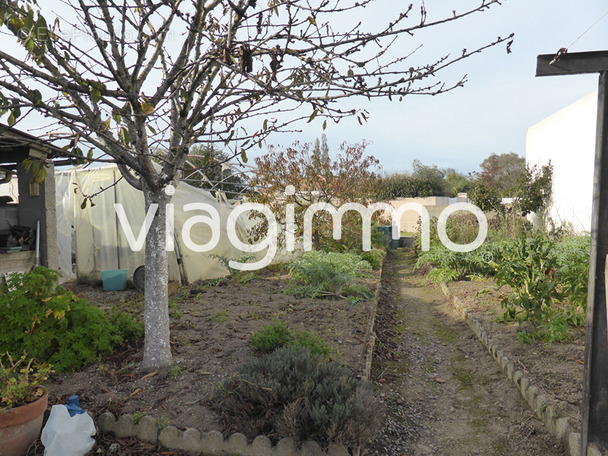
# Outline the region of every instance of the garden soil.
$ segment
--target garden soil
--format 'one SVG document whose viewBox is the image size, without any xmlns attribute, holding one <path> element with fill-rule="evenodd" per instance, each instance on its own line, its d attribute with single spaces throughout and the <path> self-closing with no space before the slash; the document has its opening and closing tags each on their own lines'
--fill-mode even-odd
<svg viewBox="0 0 608 456">
<path fill-rule="evenodd" d="M 376 329 L 379 337 L 372 374 L 377 393 L 386 404 L 387 415 L 381 432 L 367 449 L 367 455 L 400 456 L 446 455 L 453 456 L 483 455 L 488 456 L 554 456 L 565 455 L 565 449 L 550 436 L 523 400 L 514 385 L 510 382 L 438 288 L 431 285 L 423 286 L 424 276 L 413 271 L 415 257 L 404 252 L 397 252 L 385 268 L 383 279 L 383 291 L 378 310 Z M 474 286 L 452 286 L 451 290 L 466 297 L 475 297 Z M 509 328 L 503 324 L 492 328 L 502 335 L 499 340 L 512 342 L 513 334 L 501 333 Z M 540 361 L 541 352 L 537 349 L 534 360 L 530 366 L 531 371 Z"/>
<path fill-rule="evenodd" d="M 239 431 L 238 425 L 213 409 L 214 397 L 220 384 L 256 356 L 250 345 L 250 337 L 263 326 L 282 320 L 293 330 L 306 330 L 316 332 L 332 347 L 332 358 L 350 368 L 357 377 L 362 375 L 365 363 L 365 344 L 371 319 L 374 293 L 379 282 L 379 270 L 366 281 L 371 294 L 368 301 L 351 304 L 343 299 L 301 299 L 283 293 L 291 285 L 283 269 L 241 276 L 241 280 L 228 278 L 180 287 L 170 298 L 171 338 L 174 366 L 167 372 L 144 373 L 137 370 L 142 358 L 142 346 L 125 347 L 99 362 L 72 373 L 54 374 L 49 385 L 49 404 L 66 403 L 70 395 L 78 393 L 81 407 L 97 416 L 107 410 L 117 417 L 124 414 L 150 415 L 157 419 L 160 427 L 171 425 L 181 428 L 196 428 L 203 431 L 217 430 L 227 435 Z M 135 290 L 104 292 L 102 288 L 72 283 L 64 284 L 79 297 L 84 298 L 105 310 L 120 309 L 137 315 L 143 313 L 143 294 Z M 136 446 L 132 438 L 117 442 L 125 447 L 117 454 L 134 455 L 164 454 L 151 450 L 149 445 Z M 110 436 L 103 436 L 91 454 L 105 454 L 112 442 Z"/>
</svg>

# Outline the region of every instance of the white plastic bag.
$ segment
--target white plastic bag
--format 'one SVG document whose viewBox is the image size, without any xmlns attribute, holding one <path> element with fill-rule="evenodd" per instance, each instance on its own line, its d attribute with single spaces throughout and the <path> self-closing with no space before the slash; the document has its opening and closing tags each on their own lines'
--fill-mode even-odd
<svg viewBox="0 0 608 456">
<path fill-rule="evenodd" d="M 96 441 L 91 437 L 96 432 L 93 420 L 87 413 L 77 414 L 71 417 L 65 405 L 53 405 L 51 411 L 50 416 L 41 434 L 41 440 L 45 448 L 44 456 L 83 456 L 92 449 Z"/>
</svg>

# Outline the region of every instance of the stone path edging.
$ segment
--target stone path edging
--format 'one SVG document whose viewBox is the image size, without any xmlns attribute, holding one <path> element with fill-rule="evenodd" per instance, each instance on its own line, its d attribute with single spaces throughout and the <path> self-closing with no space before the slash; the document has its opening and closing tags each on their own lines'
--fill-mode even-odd
<svg viewBox="0 0 608 456">
<path fill-rule="evenodd" d="M 460 299 L 448 290 L 446 283 L 440 283 L 442 291 L 454 306 L 462 315 L 466 323 L 496 361 L 506 375 L 515 385 L 535 415 L 542 421 L 549 434 L 561 441 L 566 442 L 571 456 L 580 456 L 580 433 L 573 432 L 568 418 L 559 418 L 552 405 L 547 405 L 547 399 L 536 386 L 532 385 L 529 379 L 520 370 L 516 370 L 513 363 L 494 343 L 488 332 L 480 321 L 472 317 Z M 601 456 L 600 452 L 595 448 L 589 447 L 587 456 Z"/>
<path fill-rule="evenodd" d="M 211 431 L 202 433 L 196 429 L 190 428 L 182 431 L 173 426 L 160 427 L 158 421 L 150 415 L 145 415 L 136 421 L 132 415 L 122 415 L 117 420 L 113 414 L 106 412 L 97 417 L 96 424 L 100 431 L 113 433 L 117 438 L 134 437 L 145 442 L 154 444 L 159 443 L 164 447 L 170 450 L 180 450 L 212 456 L 228 455 L 251 456 L 350 456 L 351 454 L 344 445 L 331 443 L 325 453 L 316 441 L 304 441 L 299 450 L 292 438 L 282 438 L 275 447 L 267 436 L 259 435 L 249 445 L 245 434 L 236 433 L 225 439 L 219 431 Z M 380 278 L 374 295 L 364 350 L 365 356 L 365 364 L 361 379 L 366 382 L 370 380 L 373 353 L 376 337 L 374 330 L 375 320 L 382 283 L 382 275 L 387 257 L 385 254 L 380 271 Z M 353 456 L 359 456 L 362 448 L 358 448 L 353 451 Z"/>
<path fill-rule="evenodd" d="M 159 443 L 165 448 L 173 450 L 180 450 L 212 456 L 229 455 L 252 456 L 350 456 L 349 452 L 343 445 L 335 444 L 330 444 L 327 452 L 322 451 L 318 443 L 311 441 L 304 442 L 299 450 L 292 438 L 282 438 L 275 447 L 267 436 L 257 436 L 250 445 L 246 436 L 240 433 L 235 433 L 225 440 L 221 433 L 217 431 L 202 432 L 192 428 L 182 431 L 173 426 L 166 426 L 161 429 L 157 420 L 148 415 L 142 417 L 136 422 L 132 415 L 123 415 L 117 419 L 109 411 L 98 416 L 97 425 L 100 430 L 113 433 L 117 438 L 130 437 L 135 437 L 145 442 L 154 444 Z"/>
<path fill-rule="evenodd" d="M 379 298 L 380 298 L 380 293 L 382 289 L 382 278 L 388 253 L 383 257 L 382 265 L 380 269 L 380 276 L 378 284 L 375 291 L 367 333 L 365 351 L 365 365 L 362 377 L 364 381 L 368 382 L 370 378 L 371 374 L 374 346 L 375 348 L 376 335 L 374 330 Z"/>
</svg>

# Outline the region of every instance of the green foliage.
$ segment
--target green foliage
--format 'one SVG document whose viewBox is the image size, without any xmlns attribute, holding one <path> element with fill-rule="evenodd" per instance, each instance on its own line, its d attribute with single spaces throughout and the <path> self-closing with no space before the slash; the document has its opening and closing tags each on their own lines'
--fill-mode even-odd
<svg viewBox="0 0 608 456">
<path fill-rule="evenodd" d="M 499 214 L 503 212 L 504 208 L 501 203 L 501 197 L 497 188 L 486 178 L 479 176 L 474 183 L 469 197 L 473 204 L 480 208 L 483 212 L 489 212 L 494 211 L 499 213 Z"/>
<path fill-rule="evenodd" d="M 285 347 L 275 351 L 243 366 L 237 374 L 220 385 L 217 396 L 210 402 L 211 406 L 227 416 L 231 426 L 244 433 L 250 438 L 260 434 L 268 435 L 277 440 L 283 437 L 290 437 L 299 442 L 311 439 L 326 447 L 331 442 L 341 443 L 348 447 L 356 447 L 366 442 L 376 433 L 382 417 L 382 411 L 367 385 L 354 378 L 348 370 L 335 363 L 327 362 L 304 348 Z"/>
<path fill-rule="evenodd" d="M 41 385 L 47 380 L 49 375 L 53 372 L 48 365 L 34 363 L 34 358 L 27 359 L 26 353 L 15 362 L 13 358 L 9 353 L 0 355 L 0 410 L 21 406 L 33 402 L 43 396 L 45 392 Z"/>
<path fill-rule="evenodd" d="M 533 212 L 538 213 L 542 212 L 547 206 L 551 195 L 553 167 L 550 163 L 540 168 L 536 166 L 531 167 L 526 166 L 523 173 L 519 179 L 515 188 L 515 206 L 519 213 L 523 216 Z"/>
<path fill-rule="evenodd" d="M 503 320 L 530 320 L 534 326 L 533 330 L 520 333 L 519 339 L 555 342 L 570 339 L 569 326 L 583 326 L 586 322 L 586 312 L 590 240 L 589 236 L 569 237 L 556 241 L 545 238 L 540 232 L 534 234 L 524 233 L 511 240 L 487 243 L 475 251 L 466 253 L 453 252 L 434 242 L 429 252 L 420 252 L 416 268 L 428 263 L 434 267 L 425 279 L 436 283 L 485 276 L 493 276 L 498 287 L 508 285 L 511 292 L 501 303 L 504 309 Z"/>
<path fill-rule="evenodd" d="M 285 322 L 279 320 L 271 325 L 266 325 L 259 330 L 251 337 L 250 342 L 254 349 L 263 353 L 269 353 L 279 348 L 286 346 L 291 346 L 296 348 L 303 347 L 309 349 L 312 354 L 321 356 L 327 360 L 331 354 L 331 348 L 319 335 L 309 331 L 299 330 L 294 333 L 290 330 Z"/>
<path fill-rule="evenodd" d="M 479 230 L 479 223 L 475 215 L 469 212 L 463 211 L 456 211 L 446 220 L 446 233 L 451 241 L 457 244 L 468 244 L 473 242 L 477 237 Z"/>
<path fill-rule="evenodd" d="M 514 318 L 518 313 L 523 312 L 523 318 L 531 320 L 535 323 L 541 322 L 544 316 L 554 310 L 554 303 L 562 299 L 556 278 L 556 261 L 552 252 L 555 244 L 551 241 L 543 238 L 540 233 L 532 237 L 519 237 L 503 246 L 501 263 L 492 263 L 496 270 L 495 280 L 498 286 L 508 285 L 512 291 L 512 296 L 503 299 L 502 306 L 506 309 L 505 318 Z"/>
<path fill-rule="evenodd" d="M 58 371 L 75 369 L 96 360 L 103 354 L 109 354 L 126 339 L 132 339 L 141 333 L 141 327 L 125 314 L 114 314 L 111 322 L 101 310 L 62 287 L 57 285 L 58 273 L 40 266 L 28 273 L 11 275 L 5 287 L 5 293 L 0 296 L 0 314 L 4 315 L 0 322 L 0 352 L 10 352 L 13 357 L 24 352 L 42 362 L 48 362 Z"/>
<path fill-rule="evenodd" d="M 328 296 L 339 297 L 354 296 L 364 298 L 368 295 L 367 289 L 357 285 L 356 280 L 363 277 L 371 268 L 370 264 L 354 253 L 346 253 L 311 251 L 305 253 L 290 264 L 288 268 L 291 275 L 291 281 L 302 285 L 287 289 L 286 292 L 300 297 L 317 297 Z"/>
<path fill-rule="evenodd" d="M 251 337 L 250 342 L 254 349 L 264 353 L 268 353 L 273 351 L 290 343 L 292 339 L 292 335 L 290 330 L 285 322 L 279 320 L 274 325 L 266 325 L 259 330 Z"/>
<path fill-rule="evenodd" d="M 143 339 L 145 330 L 143 322 L 134 319 L 130 314 L 119 311 L 113 311 L 109 313 L 110 323 L 115 327 L 125 342 L 133 342 Z"/>
<path fill-rule="evenodd" d="M 372 269 L 377 270 L 381 268 L 384 257 L 387 253 L 383 250 L 375 248 L 370 249 L 372 250 L 366 251 L 352 252 L 357 254 L 362 260 L 367 261 L 371 265 Z"/>
<path fill-rule="evenodd" d="M 299 347 L 307 348 L 314 355 L 318 355 L 325 359 L 329 359 L 332 349 L 323 338 L 319 334 L 303 330 L 294 332 L 293 339 L 290 345 L 295 348 L 301 348 Z"/>
<path fill-rule="evenodd" d="M 583 326 L 586 321 L 589 264 L 590 244 L 590 236 L 581 236 L 575 237 L 573 236 L 562 239 L 555 244 L 554 255 L 557 266 L 557 277 L 561 287 L 562 292 L 570 305 L 565 311 L 569 324 L 576 326 Z"/>
<path fill-rule="evenodd" d="M 415 269 L 419 269 L 422 265 L 427 264 L 435 266 L 433 270 L 428 274 L 427 279 L 435 283 L 461 280 L 476 275 L 489 276 L 493 275 L 495 271 L 494 267 L 489 263 L 492 261 L 500 261 L 501 253 L 501 243 L 488 243 L 473 251 L 469 252 L 455 252 L 450 250 L 442 245 L 432 245 L 429 251 L 420 253 Z"/>
<path fill-rule="evenodd" d="M 544 322 L 550 325 L 549 332 L 553 334 L 561 334 L 559 327 L 561 320 L 572 326 L 581 326 L 585 324 L 586 316 L 587 293 L 590 241 L 589 236 L 567 238 L 557 242 L 546 239 L 539 233 L 533 236 L 520 237 L 502 246 L 502 261 L 493 265 L 496 270 L 496 282 L 498 286 L 509 285 L 514 294 L 503 301 L 507 316 L 512 318 L 521 311 L 524 319 L 529 319 L 538 324 Z M 549 340 L 557 340 L 560 336 L 551 336 Z"/>
</svg>

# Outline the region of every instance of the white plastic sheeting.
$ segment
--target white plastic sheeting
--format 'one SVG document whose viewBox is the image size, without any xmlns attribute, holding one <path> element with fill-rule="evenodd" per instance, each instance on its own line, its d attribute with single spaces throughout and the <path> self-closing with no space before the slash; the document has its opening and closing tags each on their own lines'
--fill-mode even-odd
<svg viewBox="0 0 608 456">
<path fill-rule="evenodd" d="M 65 276 L 72 275 L 72 250 L 75 250 L 77 280 L 84 282 L 100 282 L 102 270 L 115 269 L 127 269 L 129 280 L 137 267 L 145 264 L 144 248 L 139 253 L 131 249 L 115 211 L 114 203 L 122 204 L 133 234 L 136 240 L 141 230 L 145 215 L 143 193 L 135 189 L 122 179 L 114 187 L 110 186 L 120 179 L 120 172 L 115 166 L 95 169 L 76 169 L 56 173 L 58 235 L 60 272 Z M 226 200 L 219 202 L 207 191 L 180 182 L 172 199 L 175 210 L 175 226 L 176 250 L 169 253 L 170 280 L 180 280 L 184 283 L 221 277 L 227 275 L 226 269 L 215 259 L 210 256 L 214 254 L 234 260 L 241 258 L 244 254 L 231 245 L 227 235 L 227 219 L 232 207 Z M 182 237 L 182 229 L 187 219 L 195 215 L 209 215 L 206 211 L 198 210 L 184 212 L 183 207 L 189 203 L 204 203 L 213 206 L 220 215 L 219 242 L 211 252 L 199 253 L 185 247 Z M 198 245 L 204 245 L 211 239 L 212 231 L 210 226 L 204 223 L 195 223 L 190 230 L 191 240 Z M 84 200 L 83 195 L 92 195 L 107 187 L 111 187 L 93 198 L 94 207 L 87 203 L 85 210 L 80 208 Z M 250 223 L 244 215 L 237 220 L 236 233 L 243 233 Z M 178 268 L 178 255 L 184 267 Z M 72 249 L 72 232 L 74 245 Z"/>
</svg>

